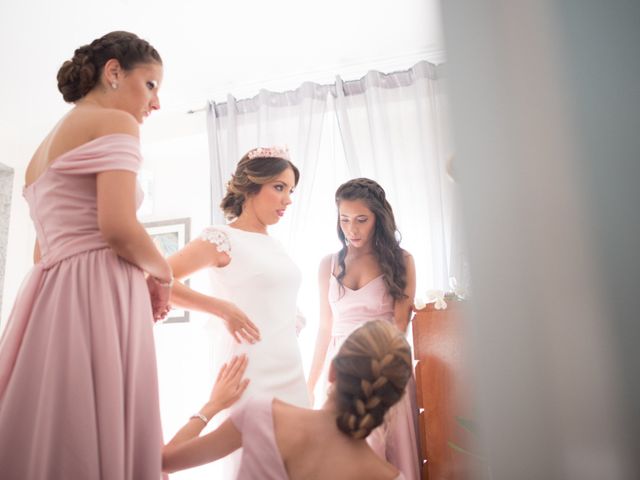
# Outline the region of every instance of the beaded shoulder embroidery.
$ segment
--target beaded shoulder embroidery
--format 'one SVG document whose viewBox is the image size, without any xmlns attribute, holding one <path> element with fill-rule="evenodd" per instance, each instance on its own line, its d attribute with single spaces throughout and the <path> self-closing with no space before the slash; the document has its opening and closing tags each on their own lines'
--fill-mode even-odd
<svg viewBox="0 0 640 480">
<path fill-rule="evenodd" d="M 229 239 L 226 233 L 215 227 L 206 227 L 200 236 L 201 239 L 216 245 L 217 252 L 225 253 L 231 257 L 231 247 Z"/>
</svg>

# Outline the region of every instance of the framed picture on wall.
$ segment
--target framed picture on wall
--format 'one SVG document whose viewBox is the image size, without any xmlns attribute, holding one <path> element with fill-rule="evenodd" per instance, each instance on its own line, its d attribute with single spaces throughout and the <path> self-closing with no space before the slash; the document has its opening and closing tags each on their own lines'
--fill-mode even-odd
<svg viewBox="0 0 640 480">
<path fill-rule="evenodd" d="M 178 219 L 149 222 L 142 223 L 153 240 L 156 246 L 163 256 L 167 257 L 175 253 L 189 242 L 190 238 L 190 218 L 180 218 Z M 166 318 L 164 319 L 163 323 L 180 323 L 189 321 L 189 311 L 179 309 L 175 309 L 170 311 Z M 189 285 L 188 279 L 184 284 Z"/>
</svg>

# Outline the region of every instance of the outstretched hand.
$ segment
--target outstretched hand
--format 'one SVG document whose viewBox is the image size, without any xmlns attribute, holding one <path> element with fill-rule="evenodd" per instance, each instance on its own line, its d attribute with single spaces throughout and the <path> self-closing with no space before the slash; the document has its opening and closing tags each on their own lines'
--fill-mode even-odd
<svg viewBox="0 0 640 480">
<path fill-rule="evenodd" d="M 249 383 L 249 379 L 244 379 L 243 377 L 249 360 L 245 354 L 240 356 L 234 356 L 229 363 L 223 364 L 211 392 L 209 401 L 207 405 L 211 411 L 219 411 L 229 407 L 239 400 Z"/>
<path fill-rule="evenodd" d="M 241 343 L 243 339 L 248 343 L 254 343 L 260 340 L 260 332 L 256 325 L 248 318 L 246 314 L 233 303 L 225 301 L 223 309 L 220 315 L 225 324 L 225 326 L 237 343 Z"/>
</svg>

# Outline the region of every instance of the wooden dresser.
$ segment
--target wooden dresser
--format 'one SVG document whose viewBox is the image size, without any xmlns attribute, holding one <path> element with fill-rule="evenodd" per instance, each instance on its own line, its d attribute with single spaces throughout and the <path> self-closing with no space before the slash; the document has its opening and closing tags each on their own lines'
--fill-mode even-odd
<svg viewBox="0 0 640 480">
<path fill-rule="evenodd" d="M 416 386 L 419 411 L 419 431 L 422 461 L 422 478 L 432 480 L 453 480 L 471 478 L 469 468 L 478 468 L 469 463 L 479 463 L 470 456 L 456 450 L 449 445 L 450 441 L 466 449 L 473 450 L 473 434 L 459 424 L 455 417 L 471 418 L 467 384 L 464 380 L 463 361 L 464 354 L 461 314 L 462 302 L 455 300 L 447 300 L 447 309 L 436 310 L 433 303 L 416 312 L 412 320 L 414 354 L 417 361 L 416 370 Z"/>
</svg>

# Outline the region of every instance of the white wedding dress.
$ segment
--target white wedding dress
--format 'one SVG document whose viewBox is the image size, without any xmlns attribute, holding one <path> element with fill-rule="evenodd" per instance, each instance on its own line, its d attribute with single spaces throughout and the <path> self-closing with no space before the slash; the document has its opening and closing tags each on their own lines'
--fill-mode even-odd
<svg viewBox="0 0 640 480">
<path fill-rule="evenodd" d="M 289 403 L 303 407 L 309 407 L 309 403 L 300 352 L 296 334 L 297 295 L 301 280 L 301 273 L 278 240 L 268 235 L 245 231 L 224 225 L 207 227 L 199 237 L 216 245 L 218 250 L 227 253 L 232 261 L 224 268 L 209 268 L 212 287 L 211 296 L 230 301 L 243 311 L 260 330 L 261 340 L 254 344 L 238 344 L 225 328 L 217 338 L 215 347 L 216 369 L 234 355 L 246 354 L 249 360 L 245 376 L 251 380 L 242 398 L 231 410 L 237 409 L 248 400 L 257 396 L 272 396 Z"/>
</svg>

